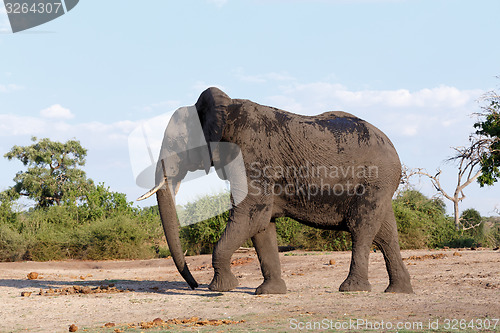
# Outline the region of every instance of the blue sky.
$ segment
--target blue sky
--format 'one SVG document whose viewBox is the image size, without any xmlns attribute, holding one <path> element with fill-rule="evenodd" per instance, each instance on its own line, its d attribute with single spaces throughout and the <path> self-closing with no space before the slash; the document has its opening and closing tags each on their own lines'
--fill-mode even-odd
<svg viewBox="0 0 500 333">
<path fill-rule="evenodd" d="M 411 167 L 424 167 L 431 172 L 442 166 L 444 186 L 453 193 L 457 174 L 453 165 L 442 163 L 454 153 L 451 147 L 466 144 L 475 119 L 471 114 L 480 111 L 476 100 L 486 91 L 500 88 L 500 44 L 496 42 L 500 25 L 500 2 L 496 0 L 475 1 L 413 0 L 388 1 L 380 0 L 349 1 L 219 0 L 166 1 L 154 0 L 139 2 L 82 0 L 72 11 L 53 21 L 22 33 L 11 34 L 5 11 L 0 11 L 0 150 L 2 156 L 14 145 L 29 145 L 31 135 L 59 140 L 78 139 L 89 151 L 86 169 L 89 177 L 127 195 L 131 201 L 145 191 L 135 185 L 127 149 L 127 135 L 142 121 L 195 102 L 202 90 L 211 85 L 220 87 L 233 98 L 245 98 L 293 112 L 312 115 L 330 110 L 344 110 L 367 120 L 385 132 L 396 146 L 402 162 Z M 475 183 L 464 191 L 468 196 L 460 208 L 476 207 L 484 215 L 492 215 L 495 206 L 500 206 L 500 186 L 480 189 Z M 12 178 L 21 167 L 20 163 L 0 158 L 0 191 L 12 185 Z M 415 186 L 428 195 L 436 194 L 428 181 L 415 179 Z M 144 204 L 154 205 L 153 199 Z"/>
</svg>

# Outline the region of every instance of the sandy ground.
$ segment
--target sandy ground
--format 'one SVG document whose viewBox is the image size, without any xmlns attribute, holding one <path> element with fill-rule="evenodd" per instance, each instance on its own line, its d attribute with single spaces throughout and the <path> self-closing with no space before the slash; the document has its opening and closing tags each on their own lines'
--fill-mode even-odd
<svg viewBox="0 0 500 333">
<path fill-rule="evenodd" d="M 439 331 L 472 331 L 489 326 L 489 331 L 500 331 L 500 252 L 489 249 L 461 250 L 448 249 L 437 251 L 420 250 L 402 252 L 412 278 L 414 294 L 392 294 L 382 292 L 389 283 L 383 259 L 379 251 L 370 255 L 370 272 L 371 292 L 339 293 L 338 288 L 347 275 L 350 261 L 350 252 L 334 252 L 328 253 L 295 251 L 280 254 L 283 274 L 288 287 L 287 295 L 253 296 L 254 289 L 262 282 L 258 261 L 254 251 L 234 255 L 232 259 L 238 259 L 233 271 L 240 281 L 240 287 L 231 292 L 223 293 L 210 292 L 207 288 L 213 273 L 210 265 L 211 257 L 207 255 L 186 258 L 193 273 L 201 287 L 194 291 L 190 290 L 177 272 L 171 259 L 136 261 L 81 261 L 0 263 L 0 332 L 67 332 L 71 324 L 78 326 L 78 332 L 136 332 L 159 331 L 154 329 L 127 328 L 127 324 L 148 321 L 158 318 L 165 320 L 174 318 L 227 319 L 245 322 L 216 326 L 173 325 L 172 330 L 205 331 L 311 331 L 315 330 L 356 331 L 373 328 L 378 331 L 395 331 L 402 328 L 415 331 L 432 330 L 439 327 Z M 93 288 L 111 283 L 112 289 L 133 289 L 134 291 L 118 293 L 101 293 L 40 296 L 38 291 L 76 286 L 79 290 L 86 286 Z M 33 281 L 26 278 L 29 272 L 37 272 L 40 276 Z M 105 323 L 115 323 L 116 327 L 102 328 Z M 21 296 L 21 292 L 32 292 L 31 297 Z"/>
</svg>

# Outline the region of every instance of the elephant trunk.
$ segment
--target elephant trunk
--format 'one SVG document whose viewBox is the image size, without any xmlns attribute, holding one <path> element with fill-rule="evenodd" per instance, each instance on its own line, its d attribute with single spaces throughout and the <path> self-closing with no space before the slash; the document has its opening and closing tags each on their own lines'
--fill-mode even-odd
<svg viewBox="0 0 500 333">
<path fill-rule="evenodd" d="M 198 284 L 190 272 L 186 263 L 180 242 L 179 229 L 179 224 L 176 213 L 176 210 L 173 197 L 168 186 L 165 186 L 156 192 L 159 210 L 162 223 L 171 255 L 178 270 L 181 275 L 192 289 L 198 288 Z"/>
</svg>

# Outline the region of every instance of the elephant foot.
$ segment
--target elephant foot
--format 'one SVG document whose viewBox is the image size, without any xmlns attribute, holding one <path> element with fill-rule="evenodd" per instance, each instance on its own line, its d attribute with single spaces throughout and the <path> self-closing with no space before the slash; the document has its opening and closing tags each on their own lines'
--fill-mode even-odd
<svg viewBox="0 0 500 333">
<path fill-rule="evenodd" d="M 215 274 L 213 279 L 209 286 L 208 285 L 209 290 L 214 291 L 223 292 L 232 290 L 236 288 L 239 284 L 239 283 L 236 277 L 231 273 L 222 276 L 219 274 Z"/>
<path fill-rule="evenodd" d="M 399 283 L 390 283 L 388 287 L 386 288 L 385 292 L 392 293 L 405 293 L 410 294 L 414 293 L 414 292 L 410 283 L 411 282 L 403 282 Z"/>
<path fill-rule="evenodd" d="M 287 290 L 287 288 L 284 280 L 280 278 L 279 279 L 267 280 L 262 283 L 256 290 L 255 293 L 256 295 L 267 294 L 286 294 Z"/>
<path fill-rule="evenodd" d="M 371 286 L 368 280 L 357 278 L 348 277 L 341 285 L 339 288 L 339 291 L 342 292 L 365 291 L 371 291 Z"/>
</svg>

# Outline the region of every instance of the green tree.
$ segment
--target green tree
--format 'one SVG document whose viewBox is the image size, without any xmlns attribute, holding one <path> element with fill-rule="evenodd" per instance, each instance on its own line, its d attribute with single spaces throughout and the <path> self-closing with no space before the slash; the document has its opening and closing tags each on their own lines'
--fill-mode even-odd
<svg viewBox="0 0 500 333">
<path fill-rule="evenodd" d="M 482 107 L 484 112 L 480 114 L 481 118 L 474 126 L 477 130 L 476 133 L 480 138 L 480 142 L 488 148 L 483 152 L 480 161 L 482 174 L 478 177 L 478 181 L 481 187 L 485 185 L 493 185 L 500 177 L 500 95 L 493 91 L 484 95 L 482 99 L 485 101 L 486 105 Z"/>
<path fill-rule="evenodd" d="M 400 245 L 403 249 L 432 247 L 437 247 L 447 245 L 453 238 L 456 233 L 452 222 L 445 216 L 445 205 L 442 199 L 438 198 L 428 198 L 417 190 L 406 190 L 398 194 L 398 195 L 393 201 L 393 207 L 398 227 Z"/>
<path fill-rule="evenodd" d="M 102 183 L 91 187 L 84 195 L 81 199 L 81 204 L 78 210 L 82 216 L 82 220 L 97 220 L 103 218 L 108 218 L 114 215 L 120 214 L 124 216 L 128 215 L 132 216 L 136 211 L 133 207 L 133 203 L 126 200 L 125 194 L 112 191 Z"/>
<path fill-rule="evenodd" d="M 3 222 L 13 222 L 16 218 L 16 214 L 13 210 L 13 201 L 8 192 L 0 192 L 0 223 Z"/>
<path fill-rule="evenodd" d="M 84 195 L 87 191 L 93 187 L 93 183 L 91 179 L 87 179 L 85 172 L 79 168 L 85 165 L 85 158 L 88 151 L 81 146 L 80 142 L 76 140 L 69 140 L 64 143 L 52 141 L 47 138 L 38 140 L 36 137 L 32 137 L 33 144 L 28 146 L 13 146 L 10 151 L 3 156 L 10 160 L 15 159 L 19 159 L 28 170 L 18 172 L 14 179 L 15 184 L 12 188 L 8 190 L 11 196 L 25 196 L 37 202 L 37 207 L 47 207 L 55 204 L 60 205 L 66 202 L 75 202 Z"/>
<path fill-rule="evenodd" d="M 477 210 L 473 208 L 470 208 L 463 211 L 460 218 L 461 218 L 462 223 L 469 228 L 472 228 L 478 225 L 482 222 L 482 218 L 480 214 Z"/>
</svg>

